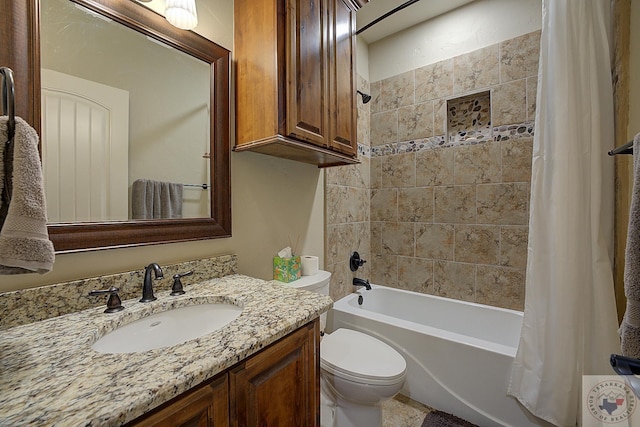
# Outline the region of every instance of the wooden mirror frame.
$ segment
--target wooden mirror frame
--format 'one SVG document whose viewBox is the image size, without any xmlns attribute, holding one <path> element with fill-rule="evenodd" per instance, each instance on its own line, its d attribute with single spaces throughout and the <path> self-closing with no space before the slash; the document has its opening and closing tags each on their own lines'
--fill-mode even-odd
<svg viewBox="0 0 640 427">
<path fill-rule="evenodd" d="M 201 218 L 158 220 L 130 220 L 122 221 L 48 224 L 48 232 L 57 253 L 62 253 L 227 237 L 231 236 L 230 157 L 229 150 L 229 101 L 230 51 L 193 32 L 179 29 L 170 24 L 160 15 L 133 1 L 111 0 L 70 0 L 212 65 L 210 125 L 212 129 L 210 145 L 210 175 L 213 182 L 210 188 L 210 206 L 211 218 Z M 40 133 L 41 108 L 40 63 L 39 0 L 0 0 L 0 35 L 0 66 L 8 66 L 14 70 L 16 100 L 15 111 Z"/>
</svg>

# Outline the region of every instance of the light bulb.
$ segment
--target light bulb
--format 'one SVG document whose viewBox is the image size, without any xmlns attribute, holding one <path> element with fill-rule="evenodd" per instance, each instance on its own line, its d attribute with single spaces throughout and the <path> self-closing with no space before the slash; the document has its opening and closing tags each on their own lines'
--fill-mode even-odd
<svg viewBox="0 0 640 427">
<path fill-rule="evenodd" d="M 180 29 L 190 30 L 196 27 L 197 23 L 197 14 L 195 0 L 166 0 L 165 17 L 169 23 Z"/>
</svg>

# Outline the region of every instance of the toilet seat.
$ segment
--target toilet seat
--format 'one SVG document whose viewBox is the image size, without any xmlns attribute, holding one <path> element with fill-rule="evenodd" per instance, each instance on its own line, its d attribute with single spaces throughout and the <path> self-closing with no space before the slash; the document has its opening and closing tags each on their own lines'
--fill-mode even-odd
<svg viewBox="0 0 640 427">
<path fill-rule="evenodd" d="M 375 338 L 357 331 L 341 328 L 330 334 L 325 334 L 320 346 L 320 360 L 321 370 L 355 383 L 377 385 L 389 385 L 404 381 L 406 369 L 406 361 L 397 351 L 385 343 Z"/>
</svg>

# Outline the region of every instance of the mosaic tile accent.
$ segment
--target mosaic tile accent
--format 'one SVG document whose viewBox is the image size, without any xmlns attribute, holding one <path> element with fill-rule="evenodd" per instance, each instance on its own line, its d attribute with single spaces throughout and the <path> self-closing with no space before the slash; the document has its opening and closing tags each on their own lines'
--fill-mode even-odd
<svg viewBox="0 0 640 427">
<path fill-rule="evenodd" d="M 504 141 L 512 139 L 527 138 L 532 138 L 534 135 L 534 121 L 528 121 L 523 123 L 500 126 L 494 127 L 494 141 Z"/>
<path fill-rule="evenodd" d="M 491 95 L 489 91 L 463 97 L 452 99 L 447 102 L 448 141 L 453 144 L 470 140 L 474 140 L 478 142 L 489 140 L 492 138 L 491 115 Z"/>
<path fill-rule="evenodd" d="M 468 139 L 463 141 L 447 142 L 444 135 L 440 135 L 432 137 L 392 143 L 369 147 L 358 145 L 358 151 L 362 156 L 374 158 L 387 156 L 404 153 L 419 152 L 441 148 L 447 148 L 466 145 L 473 145 L 485 143 L 491 141 L 499 141 L 514 140 L 524 138 L 532 138 L 534 135 L 534 121 L 523 122 L 523 123 L 492 127 L 493 138 L 486 140 L 479 141 L 475 139 Z"/>
</svg>

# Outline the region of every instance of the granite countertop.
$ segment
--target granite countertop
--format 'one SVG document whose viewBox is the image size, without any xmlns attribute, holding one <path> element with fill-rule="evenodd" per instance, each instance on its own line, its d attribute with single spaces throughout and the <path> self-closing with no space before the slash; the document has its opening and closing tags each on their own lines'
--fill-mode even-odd
<svg viewBox="0 0 640 427">
<path fill-rule="evenodd" d="M 95 426 L 116 426 L 130 421 L 221 372 L 312 320 L 332 306 L 330 297 L 290 288 L 284 285 L 239 275 L 231 275 L 187 286 L 185 296 L 169 297 L 169 291 L 155 292 L 159 300 L 149 303 L 139 303 L 137 299 L 124 301 L 125 310 L 114 314 L 103 314 L 105 306 L 85 310 L 0 331 L 0 426 L 34 425 Z M 244 308 L 241 315 L 229 324 L 209 335 L 171 347 L 130 354 L 102 354 L 91 349 L 91 345 L 107 332 L 146 315 L 172 308 L 204 302 L 231 302 Z"/>
</svg>

